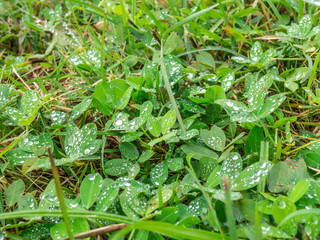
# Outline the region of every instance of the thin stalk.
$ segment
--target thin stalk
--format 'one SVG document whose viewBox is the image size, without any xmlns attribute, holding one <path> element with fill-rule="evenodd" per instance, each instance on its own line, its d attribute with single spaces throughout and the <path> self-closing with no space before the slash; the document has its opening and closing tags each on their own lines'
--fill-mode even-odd
<svg viewBox="0 0 320 240">
<path fill-rule="evenodd" d="M 263 141 L 261 142 L 260 155 L 260 161 L 265 162 L 269 161 L 268 160 L 269 153 L 268 152 L 269 146 L 269 142 L 265 141 Z M 266 178 L 264 178 L 258 185 L 258 192 L 263 193 L 264 193 L 266 182 Z"/>
<path fill-rule="evenodd" d="M 290 154 L 299 150 L 302 149 L 306 148 L 306 147 L 318 142 L 320 142 L 320 139 L 317 140 L 313 141 L 312 141 L 308 143 L 293 150 L 285 153 L 286 155 L 290 155 Z"/>
<path fill-rule="evenodd" d="M 178 107 L 174 96 L 172 91 L 171 86 L 169 81 L 163 56 L 163 39 L 161 39 L 161 61 L 160 59 L 161 65 L 161 69 L 164 80 L 169 97 L 171 101 L 172 105 L 177 117 L 180 127 L 183 132 L 187 132 L 186 131 L 181 115 Z"/>
<path fill-rule="evenodd" d="M 102 79 L 105 80 L 105 76 L 104 63 L 104 54 L 103 56 L 104 44 L 105 33 L 106 23 L 106 19 L 107 13 L 105 10 L 104 17 L 103 27 L 101 43 L 100 56 L 101 60 L 100 58 L 101 63 L 100 70 Z"/>
<path fill-rule="evenodd" d="M 68 215 L 66 206 L 64 200 L 63 194 L 61 186 L 61 182 L 60 182 L 58 170 L 55 165 L 52 153 L 51 154 L 51 149 L 52 148 L 48 147 L 48 153 L 51 166 L 56 190 L 59 203 L 63 217 L 63 218 L 65 222 L 67 232 L 70 240 L 74 240 L 73 234 L 72 233 L 70 220 Z"/>
<path fill-rule="evenodd" d="M 225 210 L 228 224 L 230 239 L 233 240 L 237 240 L 237 234 L 235 220 L 232 203 L 231 196 L 230 186 L 229 177 L 227 176 L 223 178 L 223 179 L 225 194 Z"/>
</svg>

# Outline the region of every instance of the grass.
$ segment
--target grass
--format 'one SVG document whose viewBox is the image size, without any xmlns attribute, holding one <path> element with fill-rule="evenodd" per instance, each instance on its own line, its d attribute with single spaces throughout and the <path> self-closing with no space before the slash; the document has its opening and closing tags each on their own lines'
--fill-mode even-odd
<svg viewBox="0 0 320 240">
<path fill-rule="evenodd" d="M 105 1 L 62 0 L 58 1 L 9 0 L 0 2 L 0 232 L 0 238 L 19 239 L 73 239 L 79 236 L 88 239 L 307 239 L 319 239 L 320 172 L 319 117 L 320 109 L 319 70 L 320 49 L 319 5 L 317 1 L 202 1 L 169 0 L 153 1 L 137 1 L 133 0 Z"/>
</svg>

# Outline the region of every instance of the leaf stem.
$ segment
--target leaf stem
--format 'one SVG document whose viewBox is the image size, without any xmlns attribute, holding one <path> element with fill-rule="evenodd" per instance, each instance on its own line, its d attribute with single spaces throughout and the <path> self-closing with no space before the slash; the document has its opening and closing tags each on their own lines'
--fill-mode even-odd
<svg viewBox="0 0 320 240">
<path fill-rule="evenodd" d="M 66 206 L 64 200 L 63 194 L 61 186 L 61 183 L 59 178 L 59 174 L 56 166 L 55 165 L 52 153 L 51 154 L 51 149 L 52 148 L 48 147 L 48 153 L 51 166 L 56 190 L 59 203 L 63 217 L 63 218 L 65 222 L 67 232 L 70 240 L 74 240 L 74 239 L 71 228 L 71 223 L 68 215 Z"/>
</svg>

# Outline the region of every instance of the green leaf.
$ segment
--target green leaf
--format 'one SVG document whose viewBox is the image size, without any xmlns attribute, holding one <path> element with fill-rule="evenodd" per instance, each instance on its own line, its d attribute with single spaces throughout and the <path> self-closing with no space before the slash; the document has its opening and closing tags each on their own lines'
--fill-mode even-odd
<svg viewBox="0 0 320 240">
<path fill-rule="evenodd" d="M 127 142 L 121 142 L 119 145 L 119 149 L 123 158 L 129 159 L 133 160 L 138 159 L 139 155 L 139 151 L 137 150 L 136 146 L 131 143 Z"/>
<path fill-rule="evenodd" d="M 159 182 L 160 179 L 162 185 L 167 179 L 168 177 L 168 167 L 166 163 L 163 162 L 158 164 L 151 170 L 150 174 L 150 178 L 153 184 L 157 185 L 157 187 L 160 183 Z"/>
<path fill-rule="evenodd" d="M 257 120 L 257 118 L 251 114 L 251 112 L 249 108 L 243 103 L 228 99 L 219 99 L 214 102 L 222 106 L 227 113 L 230 117 L 232 121 L 237 121 L 241 123 L 244 122 L 252 122 Z"/>
<path fill-rule="evenodd" d="M 169 160 L 168 158 L 166 162 L 168 166 L 171 171 L 176 171 L 180 170 L 184 168 L 183 159 L 184 158 L 170 158 Z"/>
<path fill-rule="evenodd" d="M 20 179 L 18 180 L 13 182 L 4 192 L 5 201 L 7 206 L 10 207 L 14 205 L 20 198 L 22 193 L 23 193 L 25 189 L 25 185 L 23 181 Z"/>
<path fill-rule="evenodd" d="M 51 121 L 52 121 L 51 125 L 59 125 L 63 124 L 66 120 L 67 116 L 66 113 L 60 111 L 52 110 L 51 113 Z"/>
<path fill-rule="evenodd" d="M 273 79 L 271 75 L 266 75 L 262 77 L 262 78 L 255 82 L 250 84 L 250 87 L 247 95 L 248 103 L 248 107 L 252 110 L 254 110 L 260 107 L 264 102 L 264 100 L 268 93 L 268 88 L 272 85 L 273 81 Z"/>
<path fill-rule="evenodd" d="M 25 118 L 25 115 L 17 109 L 16 108 L 8 107 L 7 107 L 5 112 L 8 117 L 12 119 L 11 120 L 18 124 L 22 121 L 21 120 Z"/>
<path fill-rule="evenodd" d="M 296 184 L 290 193 L 289 198 L 294 204 L 296 202 L 307 192 L 310 185 L 310 180 L 308 179 L 302 179 Z"/>
<path fill-rule="evenodd" d="M 260 63 L 264 66 L 266 66 L 271 63 L 271 59 L 275 56 L 276 52 L 276 50 L 272 48 L 270 49 L 269 49 L 265 52 L 262 54 L 261 60 L 260 58 Z"/>
<path fill-rule="evenodd" d="M 108 185 L 106 189 L 102 190 L 97 200 L 95 211 L 105 212 L 111 205 L 118 196 L 119 189 L 118 185 L 114 183 L 115 184 L 112 184 Z"/>
<path fill-rule="evenodd" d="M 150 150 L 146 150 L 145 152 L 144 150 L 138 160 L 140 162 L 144 162 L 150 159 L 155 153 L 154 151 Z"/>
<path fill-rule="evenodd" d="M 222 129 L 216 126 L 213 126 L 210 131 L 206 130 L 207 129 L 202 129 L 200 132 L 201 139 L 203 140 L 205 144 L 214 150 L 219 151 L 223 151 L 224 147 L 225 147 L 226 139 L 225 135 Z"/>
<path fill-rule="evenodd" d="M 49 237 L 50 237 L 50 229 L 53 225 L 54 224 L 45 223 L 42 223 L 38 224 L 34 224 L 22 230 L 21 235 L 24 239 L 32 240 L 37 239 L 45 239 Z"/>
<path fill-rule="evenodd" d="M 266 117 L 276 110 L 283 102 L 286 98 L 284 95 L 285 94 L 277 94 L 268 98 L 266 102 L 264 103 L 262 107 L 261 107 L 256 111 L 259 118 L 261 119 Z"/>
<path fill-rule="evenodd" d="M 181 146 L 181 148 L 186 155 L 191 154 L 192 154 L 195 159 L 199 160 L 203 157 L 207 157 L 215 159 L 219 158 L 218 157 L 218 155 L 214 152 L 213 151 L 208 149 L 204 147 L 199 146 L 194 144 L 185 144 Z"/>
<path fill-rule="evenodd" d="M 250 153 L 259 153 L 260 151 L 261 141 L 265 140 L 264 139 L 264 134 L 262 128 L 258 127 L 259 126 L 254 126 L 250 131 L 246 140 L 245 145 L 245 152 L 249 154 Z"/>
<path fill-rule="evenodd" d="M 272 165 L 270 162 L 265 162 L 262 161 L 254 163 L 241 172 L 239 176 L 235 179 L 234 184 L 232 187 L 232 190 L 237 191 L 242 191 L 248 189 L 249 189 L 255 186 L 265 178 L 270 170 Z"/>
<path fill-rule="evenodd" d="M 277 162 L 272 168 L 268 175 L 268 188 L 270 192 L 279 193 L 288 191 L 288 184 L 289 186 L 288 178 L 287 174 L 289 167 L 285 162 Z"/>
<path fill-rule="evenodd" d="M 162 208 L 161 214 L 156 216 L 155 217 L 155 221 L 167 222 L 172 223 L 176 223 L 177 220 L 179 216 L 179 208 L 177 207 L 167 207 L 163 209 Z"/>
<path fill-rule="evenodd" d="M 90 174 L 85 177 L 82 182 L 80 188 L 80 192 L 81 198 L 85 208 L 88 209 L 92 206 L 96 199 L 102 187 L 102 178 L 100 174 L 98 173 L 94 173 L 96 174 Z"/>
<path fill-rule="evenodd" d="M 91 123 L 84 125 L 81 129 L 79 129 L 71 127 L 68 129 L 67 134 L 65 140 L 65 149 L 66 155 L 70 157 L 72 159 L 76 159 L 80 157 L 85 156 L 91 155 L 97 152 L 99 149 L 102 143 L 100 139 L 96 139 L 97 133 L 97 128 L 95 124 Z"/>
<path fill-rule="evenodd" d="M 225 92 L 222 87 L 221 87 L 217 85 L 213 85 L 215 86 L 210 86 L 206 91 L 204 95 L 204 98 L 208 100 L 209 102 L 213 103 L 218 99 L 226 99 Z"/>
<path fill-rule="evenodd" d="M 140 116 L 143 120 L 145 122 L 148 120 L 151 115 L 153 107 L 152 103 L 149 101 L 147 101 L 143 103 L 140 108 Z"/>
<path fill-rule="evenodd" d="M 34 115 L 37 109 L 40 104 L 40 98 L 39 94 L 36 91 L 32 90 L 28 90 L 30 91 L 26 91 L 21 100 L 21 105 L 26 115 L 30 116 Z"/>
<path fill-rule="evenodd" d="M 161 133 L 161 126 L 160 121 L 156 118 L 152 116 L 150 116 L 147 122 L 147 128 L 150 133 L 155 137 L 159 137 Z"/>
<path fill-rule="evenodd" d="M 36 200 L 31 193 L 27 193 L 26 195 L 21 197 L 18 202 L 18 209 L 19 211 L 35 209 L 37 208 L 37 204 Z"/>
<path fill-rule="evenodd" d="M 210 175 L 215 168 L 216 168 L 217 164 L 218 164 L 216 159 L 203 156 L 202 158 L 201 156 L 199 163 L 199 167 L 200 175 L 201 179 L 206 180 L 207 180 Z"/>
<path fill-rule="evenodd" d="M 104 169 L 106 174 L 110 174 L 109 175 L 118 177 L 123 176 L 127 174 L 132 165 L 128 160 L 124 159 L 111 159 L 113 160 L 108 160 L 105 164 L 105 169 Z"/>
<path fill-rule="evenodd" d="M 215 68 L 215 61 L 211 54 L 206 52 L 200 52 L 200 53 L 196 55 L 196 59 L 197 61 L 209 66 L 212 66 L 210 67 Z"/>
<path fill-rule="evenodd" d="M 221 234 L 203 230 L 199 229 L 190 229 L 183 226 L 178 226 L 173 224 L 162 222 L 152 221 L 148 221 L 148 225 L 143 221 L 139 222 L 133 223 L 133 227 L 137 229 L 142 229 L 161 234 L 171 238 L 179 239 L 200 240 L 210 240 L 214 239 L 218 240 L 223 239 L 228 239 L 225 237 L 223 238 Z"/>
<path fill-rule="evenodd" d="M 159 194 L 157 193 L 156 195 L 151 198 L 148 202 L 148 204 L 145 215 L 147 216 L 154 211 L 159 208 Z M 162 203 L 164 204 L 169 201 L 172 196 L 173 192 L 171 189 L 163 189 L 161 193 L 162 199 Z"/>
<path fill-rule="evenodd" d="M 166 134 L 172 127 L 176 121 L 176 114 L 174 110 L 172 109 L 171 108 L 161 119 L 161 130 L 162 134 Z"/>
<path fill-rule="evenodd" d="M 232 86 L 235 80 L 235 77 L 234 72 L 231 72 L 227 74 L 227 75 L 220 79 L 221 83 L 221 86 L 224 91 L 228 91 Z"/>
<path fill-rule="evenodd" d="M 223 161 L 220 171 L 220 185 L 222 190 L 223 188 L 223 178 L 226 176 L 228 176 L 230 180 L 230 185 L 233 185 L 233 183 L 237 177 L 238 177 L 242 170 L 243 165 L 241 155 L 240 157 L 239 153 L 230 153 L 227 158 Z"/>
<path fill-rule="evenodd" d="M 307 220 L 305 224 L 304 232 L 311 238 L 309 239 L 316 239 L 317 236 L 319 236 L 320 228 L 320 221 L 319 214 L 311 214 Z"/>
<path fill-rule="evenodd" d="M 89 225 L 86 219 L 82 218 L 73 218 L 75 219 L 71 219 L 71 230 L 73 234 L 75 234 L 89 231 L 90 229 Z M 68 236 L 65 222 L 60 222 L 56 224 L 50 229 L 50 233 L 53 240 L 57 240 L 63 238 L 67 238 Z M 91 238 L 85 238 L 84 239 L 88 240 Z"/>
<path fill-rule="evenodd" d="M 164 54 L 168 55 L 169 54 L 176 49 L 182 45 L 180 37 L 178 36 L 176 32 L 172 32 L 166 40 L 165 44 L 164 45 Z"/>
<path fill-rule="evenodd" d="M 273 206 L 273 216 L 275 220 L 278 224 L 287 216 L 292 213 L 296 211 L 296 208 L 294 204 L 291 200 L 284 196 L 280 196 L 274 201 Z M 298 227 L 297 223 L 294 218 L 290 220 L 290 221 L 282 225 L 281 228 L 291 235 L 295 235 L 297 232 L 297 227 Z"/>
<path fill-rule="evenodd" d="M 0 84 L 0 109 L 2 108 L 9 99 L 9 95 L 10 91 L 9 85 Z"/>
<path fill-rule="evenodd" d="M 250 53 L 250 57 L 253 62 L 259 62 L 261 58 L 263 53 L 260 42 L 256 41 L 251 48 Z"/>
<path fill-rule="evenodd" d="M 73 108 L 69 116 L 68 120 L 71 121 L 78 118 L 79 116 L 89 108 L 92 101 L 92 99 L 93 98 L 89 97 L 85 99 L 79 104 Z"/>
</svg>

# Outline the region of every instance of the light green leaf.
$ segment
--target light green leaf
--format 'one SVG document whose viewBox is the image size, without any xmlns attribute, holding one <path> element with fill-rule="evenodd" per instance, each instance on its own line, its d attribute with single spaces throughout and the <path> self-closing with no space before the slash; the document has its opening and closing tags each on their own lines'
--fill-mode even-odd
<svg viewBox="0 0 320 240">
<path fill-rule="evenodd" d="M 166 134 L 172 127 L 176 121 L 176 114 L 174 110 L 172 109 L 171 108 L 161 119 L 161 130 L 162 134 Z"/>
<path fill-rule="evenodd" d="M 202 140 L 203 140 L 205 144 L 214 150 L 218 151 L 222 151 L 224 149 L 226 141 L 226 138 L 224 133 L 222 129 L 216 126 L 213 126 L 210 131 L 203 129 L 200 132 L 200 136 Z"/>
<path fill-rule="evenodd" d="M 157 185 L 157 187 L 160 183 L 159 182 L 160 180 L 162 185 L 167 179 L 168 177 L 168 167 L 166 163 L 163 162 L 158 164 L 151 170 L 150 174 L 150 178 L 153 184 Z"/>
<path fill-rule="evenodd" d="M 150 150 L 146 150 L 145 152 L 144 150 L 138 160 L 140 162 L 144 162 L 150 159 L 155 153 L 154 151 Z"/>
<path fill-rule="evenodd" d="M 159 137 L 161 133 L 161 125 L 160 121 L 156 118 L 152 116 L 150 116 L 147 122 L 147 128 L 150 133 L 155 137 Z"/>
<path fill-rule="evenodd" d="M 147 216 L 154 211 L 159 208 L 159 195 L 158 193 L 148 201 L 148 205 L 145 215 L 146 213 L 146 217 Z M 169 201 L 172 196 L 173 192 L 171 189 L 163 189 L 161 193 L 162 199 L 162 203 L 164 204 Z"/>
<path fill-rule="evenodd" d="M 302 179 L 296 184 L 290 193 L 289 198 L 294 204 L 296 202 L 307 192 L 310 185 L 310 180 L 308 179 Z"/>
<path fill-rule="evenodd" d="M 75 219 L 71 219 L 71 230 L 73 234 L 81 233 L 82 232 L 86 232 L 90 230 L 90 229 L 89 225 L 86 219 L 82 218 L 73 218 Z M 50 233 L 53 240 L 59 240 L 57 239 L 67 238 L 68 236 L 67 230 L 65 222 L 60 222 L 56 224 L 50 229 Z M 85 240 L 89 240 L 91 238 L 84 238 Z"/>
<path fill-rule="evenodd" d="M 51 113 L 51 121 L 52 121 L 51 125 L 59 125 L 63 124 L 66 120 L 67 115 L 66 114 L 66 113 L 60 111 L 52 110 Z"/>
<path fill-rule="evenodd" d="M 149 101 L 147 101 L 143 103 L 140 108 L 140 116 L 143 120 L 145 122 L 148 120 L 151 115 L 153 107 L 152 103 Z"/>
<path fill-rule="evenodd" d="M 25 189 L 25 185 L 23 181 L 20 179 L 18 180 L 13 182 L 4 192 L 5 201 L 7 206 L 10 207 L 14 205 L 20 198 L 22 193 L 23 193 Z"/>
<path fill-rule="evenodd" d="M 28 90 L 30 91 L 26 91 L 21 100 L 21 105 L 26 115 L 31 116 L 35 114 L 35 112 L 40 104 L 40 98 L 39 94 L 36 91 L 32 90 Z"/>
<path fill-rule="evenodd" d="M 124 159 L 111 159 L 113 160 L 108 160 L 105 164 L 105 169 L 104 169 L 106 174 L 110 174 L 109 175 L 118 177 L 123 176 L 127 174 L 132 165 L 128 160 Z"/>
<path fill-rule="evenodd" d="M 255 186 L 264 179 L 267 175 L 272 166 L 271 162 L 266 162 L 260 161 L 251 165 L 241 172 L 239 176 L 236 178 L 232 187 L 232 190 L 237 191 L 241 191 L 249 189 Z"/>
<path fill-rule="evenodd" d="M 273 216 L 275 220 L 278 224 L 287 216 L 292 213 L 296 211 L 296 208 L 293 202 L 286 197 L 284 196 L 280 196 L 274 201 L 273 206 Z M 289 222 L 287 222 L 281 226 L 281 228 L 291 235 L 295 235 L 297 232 L 298 225 L 295 219 L 291 219 Z"/>
<path fill-rule="evenodd" d="M 102 187 L 102 178 L 100 174 L 98 173 L 94 173 L 96 174 L 90 174 L 85 177 L 82 182 L 80 188 L 80 192 L 81 198 L 85 208 L 88 209 L 92 206 L 96 199 Z"/>
<path fill-rule="evenodd" d="M 269 115 L 277 109 L 283 102 L 286 98 L 284 95 L 285 94 L 277 94 L 268 98 L 266 102 L 258 109 L 256 111 L 257 114 L 260 119 L 267 117 Z"/>
<path fill-rule="evenodd" d="M 96 211 L 104 212 L 109 208 L 116 198 L 118 196 L 119 188 L 117 184 L 109 184 L 106 189 L 102 190 L 97 200 L 97 204 L 95 210 Z"/>
<path fill-rule="evenodd" d="M 123 158 L 129 159 L 133 160 L 138 159 L 139 155 L 139 151 L 137 150 L 136 146 L 131 143 L 127 142 L 121 142 L 119 145 L 119 149 Z"/>
<path fill-rule="evenodd" d="M 89 108 L 92 101 L 92 99 L 93 98 L 89 97 L 85 99 L 79 104 L 73 108 L 69 116 L 68 120 L 71 121 L 78 118 L 79 116 Z"/>
<path fill-rule="evenodd" d="M 28 210 L 36 209 L 37 208 L 37 204 L 36 200 L 31 193 L 27 193 L 26 195 L 21 197 L 18 202 L 18 209 L 19 211 Z"/>
<path fill-rule="evenodd" d="M 251 48 L 250 52 L 250 56 L 251 60 L 255 62 L 259 62 L 261 58 L 263 53 L 260 42 L 256 41 Z"/>
<path fill-rule="evenodd" d="M 194 159 L 200 160 L 203 157 L 207 157 L 215 159 L 219 158 L 218 157 L 218 155 L 214 152 L 213 151 L 208 149 L 204 147 L 199 146 L 194 144 L 184 144 L 186 145 L 182 145 L 181 148 L 185 154 L 192 154 Z"/>
<path fill-rule="evenodd" d="M 89 123 L 82 127 L 81 129 L 73 128 L 72 127 L 68 129 L 65 141 L 65 151 L 67 155 L 68 156 L 73 159 L 79 158 L 79 157 L 91 155 L 97 152 L 100 147 L 102 143 L 100 139 L 96 139 L 97 133 L 97 128 L 95 124 L 91 123 Z"/>
<path fill-rule="evenodd" d="M 223 178 L 226 176 L 228 176 L 230 180 L 230 185 L 232 185 L 234 181 L 241 172 L 242 170 L 243 165 L 242 163 L 242 159 L 239 153 L 230 153 L 227 158 L 223 161 L 220 171 L 220 185 L 222 190 L 223 188 Z"/>
</svg>

